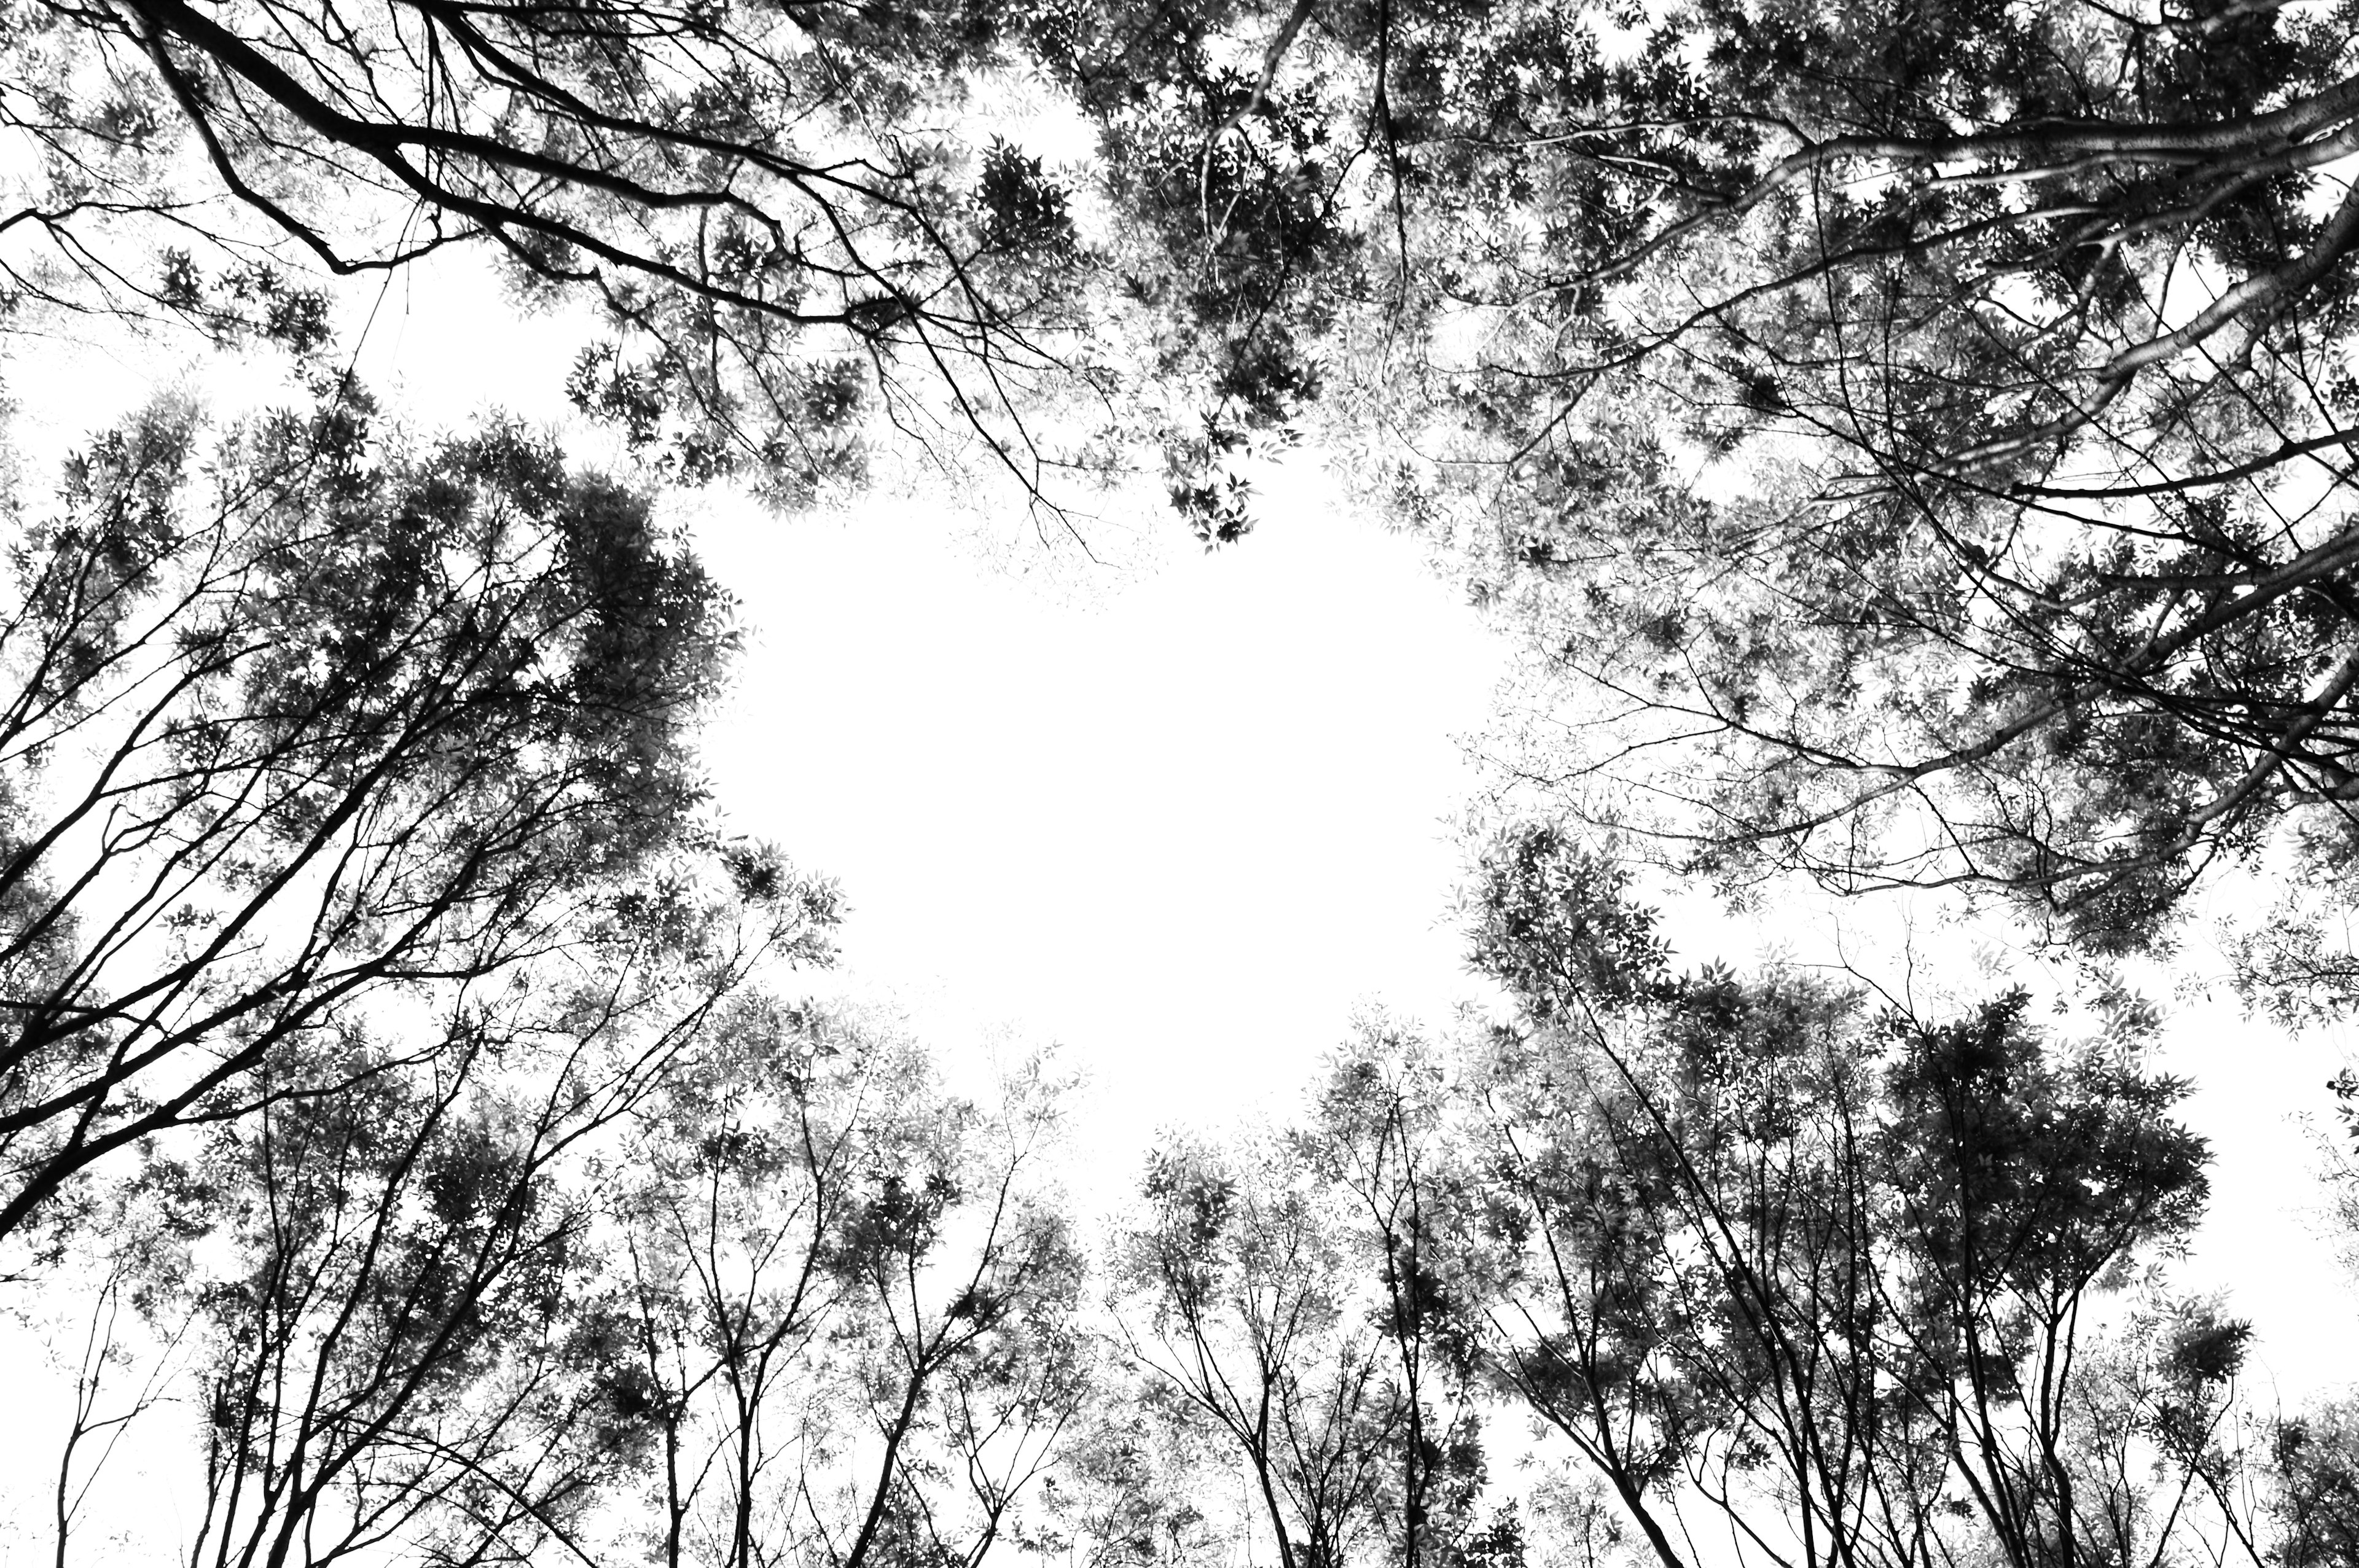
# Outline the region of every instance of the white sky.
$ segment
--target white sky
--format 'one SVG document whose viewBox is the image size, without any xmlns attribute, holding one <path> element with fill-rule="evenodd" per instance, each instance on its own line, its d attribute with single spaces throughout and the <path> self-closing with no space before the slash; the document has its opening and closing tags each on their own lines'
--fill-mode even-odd
<svg viewBox="0 0 2359 1568">
<path fill-rule="evenodd" d="M 843 883 L 850 908 L 838 986 L 891 1001 L 951 1059 L 1051 1044 L 1090 1080 L 1081 1166 L 1125 1184 L 1158 1127 L 1286 1111 L 1316 1064 L 1371 1002 L 1432 1027 L 1486 990 L 1466 972 L 1451 899 L 1462 861 L 1447 822 L 1475 782 L 1453 738 L 1481 729 L 1506 658 L 1456 592 L 1427 573 L 1412 543 L 1347 514 L 1308 458 L 1266 478 L 1257 532 L 1210 557 L 1174 547 L 1176 521 L 1112 519 L 1143 568 L 1033 583 L 1021 548 L 978 548 L 974 520 L 880 499 L 853 516 L 779 518 L 716 495 L 686 503 L 707 563 L 742 601 L 751 640 L 736 698 L 707 744 L 720 800 L 740 825 Z M 2298 1117 L 2323 1109 L 2322 1083 L 2353 1056 L 2347 1031 L 2291 1040 L 2221 1002 L 2172 1004 L 2161 1066 L 2194 1080 L 2185 1119 L 2214 1141 L 2211 1219 L 2174 1278 L 2185 1288 L 2226 1290 L 2262 1332 L 2254 1370 L 2288 1399 L 2359 1378 L 2359 1314 L 2350 1279 L 2318 1237 L 2316 1144 Z M 455 424 L 490 406 L 568 423 L 556 373 L 587 334 L 583 321 L 514 317 L 491 284 L 415 271 L 379 307 L 359 368 L 424 424 Z M 1903 907 L 1794 900 L 1749 923 L 1675 910 L 1671 930 L 1684 961 L 1756 951 L 1849 958 L 1898 983 Z M 1954 976 L 1967 938 L 1933 928 L 1917 938 Z"/>
<path fill-rule="evenodd" d="M 882 498 L 849 516 L 778 517 L 713 492 L 681 503 L 708 565 L 742 602 L 750 637 L 736 697 L 706 742 L 719 799 L 736 824 L 844 884 L 843 968 L 853 987 L 887 995 L 942 1049 L 992 1041 L 1006 1051 L 1051 1044 L 1093 1083 L 1085 1141 L 1130 1169 L 1156 1126 L 1285 1106 L 1363 1003 L 1440 1023 L 1459 1000 L 1481 998 L 1448 908 L 1461 862 L 1446 821 L 1473 784 L 1454 736 L 1481 727 L 1504 655 L 1454 592 L 1423 570 L 1415 544 L 1341 514 L 1313 465 L 1266 474 L 1257 530 L 1244 545 L 1207 556 L 1188 547 L 1177 520 L 1108 518 L 1106 541 L 1143 566 L 1027 577 L 1023 546 L 991 543 L 975 521 Z M 488 406 L 563 422 L 557 373 L 586 334 L 582 323 L 445 308 L 389 296 L 372 328 L 361 370 L 425 422 L 457 424 Z"/>
<path fill-rule="evenodd" d="M 1460 1000 L 1481 1000 L 1449 905 L 1462 860 L 1447 820 L 1474 783 L 1452 738 L 1481 728 L 1505 658 L 1456 592 L 1424 571 L 1415 545 L 1346 514 L 1305 462 L 1267 482 L 1259 532 L 1214 556 L 1167 547 L 1158 565 L 1049 590 L 973 548 L 973 525 L 883 500 L 851 517 L 777 518 L 714 496 L 688 503 L 706 560 L 742 601 L 750 635 L 738 693 L 707 745 L 720 799 L 736 822 L 845 886 L 842 986 L 893 1002 L 948 1055 L 1053 1044 L 1092 1083 L 1079 1139 L 1100 1189 L 1128 1181 L 1157 1127 L 1285 1112 L 1321 1055 L 1344 1039 L 1353 1010 L 1373 1001 L 1437 1027 Z M 2255 1393 L 2277 1384 L 2287 1402 L 2359 1375 L 2352 1284 L 2312 1233 L 2312 1144 L 2289 1119 L 2346 1057 L 2342 1038 L 2283 1039 L 2221 1003 L 2175 1012 L 2165 1064 L 2199 1083 L 2187 1119 L 2215 1141 L 2213 1218 L 2179 1276 L 2189 1286 L 2226 1286 L 2261 1329 Z M 581 324 L 514 319 L 493 290 L 444 280 L 432 311 L 388 295 L 361 360 L 362 373 L 425 426 L 457 425 L 490 406 L 555 423 L 566 416 L 557 384 Z M 155 366 L 38 386 L 10 376 L 26 421 L 71 433 L 109 417 Z M 1770 940 L 1804 954 L 1832 946 L 1821 916 L 1795 905 L 1750 932 L 1681 917 L 1684 958 Z M 1891 940 L 1896 910 L 1854 904 L 1845 912 L 1856 935 Z"/>
<path fill-rule="evenodd" d="M 704 531 L 709 563 L 742 593 L 762 629 L 732 714 L 708 749 L 722 798 L 743 824 L 844 880 L 853 912 L 843 935 L 849 968 L 885 980 L 952 1032 L 999 1020 L 1029 1040 L 1056 1040 L 1097 1081 L 1099 1130 L 1137 1141 L 1160 1119 L 1213 1119 L 1267 1091 L 1288 1096 L 1320 1053 L 1341 1042 L 1357 1000 L 1435 1018 L 1474 990 L 1447 906 L 1459 860 L 1443 820 L 1468 785 L 1452 736 L 1482 722 L 1497 656 L 1476 625 L 1421 568 L 1411 545 L 1338 517 L 1300 474 L 1269 496 L 1263 528 L 1243 548 L 1182 557 L 1093 603 L 1060 602 L 946 551 L 920 518 L 790 524 L 741 517 Z"/>
</svg>

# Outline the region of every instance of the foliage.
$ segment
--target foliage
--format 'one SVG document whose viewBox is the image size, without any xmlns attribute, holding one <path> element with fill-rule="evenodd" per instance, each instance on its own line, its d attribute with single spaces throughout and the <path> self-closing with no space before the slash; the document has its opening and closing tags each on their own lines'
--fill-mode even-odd
<svg viewBox="0 0 2359 1568">
<path fill-rule="evenodd" d="M 2125 997 L 2099 998 L 2102 1031 L 2077 1044 L 2045 1040 L 2014 993 L 1947 1022 L 1868 1012 L 1857 997 L 1812 979 L 1669 970 L 1647 912 L 1575 851 L 1526 835 L 1495 860 L 1483 902 L 1481 961 L 1516 990 L 1520 1018 L 1483 1043 L 1475 1087 L 1491 1130 L 1475 1155 L 1495 1195 L 1493 1229 L 1522 1260 L 1487 1309 L 1500 1375 L 1608 1487 L 1658 1562 L 1694 1562 L 1691 1509 L 1716 1514 L 1745 1556 L 1901 1563 L 1983 1545 L 2011 1562 L 2203 1561 L 2222 1520 L 2241 1529 L 2243 1456 L 2219 1442 L 2248 1329 L 2201 1303 L 2170 1303 L 2107 1329 L 2104 1302 L 2190 1231 L 2205 1196 L 2205 1144 L 2169 1116 L 2185 1087 L 2136 1065 L 2155 1015 Z M 1567 891 L 1552 912 L 1532 896 L 1535 883 Z"/>
<path fill-rule="evenodd" d="M 1059 1087 L 1032 1065 L 984 1105 L 945 1095 L 916 1045 L 853 1018 L 756 997 L 728 1012 L 645 1108 L 614 1161 L 593 1174 L 604 1195 L 597 1234 L 609 1263 L 599 1331 L 611 1347 L 614 1395 L 636 1456 L 627 1543 L 663 1564 L 979 1563 L 1023 1527 L 1037 1483 L 1092 1388 L 1086 1343 L 1073 1322 L 1082 1270 L 1069 1226 L 1039 1169 L 1057 1129 Z"/>
<path fill-rule="evenodd" d="M 1158 238 L 1173 282 L 1152 294 L 1169 338 L 1219 335 L 1236 367 L 1235 417 L 1326 433 L 1363 482 L 1526 642 L 1520 725 L 1489 738 L 1503 785 L 1739 890 L 1796 870 L 1843 890 L 1962 883 L 2005 892 L 2056 935 L 2108 953 L 2158 941 L 2195 879 L 2277 842 L 2324 892 L 2347 881 L 2353 728 L 2350 332 L 2359 211 L 2339 171 L 2357 125 L 2349 6 L 2046 3 L 1844 7 L 1697 0 L 1645 7 L 1580 1 L 1319 3 L 1189 5 L 1129 54 L 1103 146 L 1111 188 Z"/>
<path fill-rule="evenodd" d="M 2354 1412 L 2346 1402 L 2288 1422 L 2276 1433 L 2271 1458 L 2285 1480 L 2278 1505 L 2286 1541 L 2280 1559 L 2291 1568 L 2339 1568 L 2359 1560 L 2359 1432 L 2353 1431 Z"/>
<path fill-rule="evenodd" d="M 552 950 L 631 940 L 678 913 L 660 866 L 703 833 L 686 726 L 716 688 L 732 638 L 719 589 L 652 525 L 646 498 L 565 467 L 555 450 L 498 425 L 417 453 L 381 445 L 364 396 L 336 387 L 308 411 L 269 416 L 204 444 L 194 407 L 167 401 L 96 439 L 71 463 L 56 511 L 24 529 L 11 551 L 0 640 L 0 998 L 10 1016 L 0 1056 L 0 1236 L 24 1232 L 82 1172 L 174 1126 L 228 1122 L 286 1097 L 326 1095 L 358 1076 L 335 1043 L 397 991 L 447 1009 L 464 988 Z M 825 888 L 777 876 L 767 902 L 787 927 L 831 920 Z"/>
<path fill-rule="evenodd" d="M 1367 1313 L 1389 1353 L 1383 1393 L 1399 1425 L 1381 1451 L 1397 1473 L 1385 1490 L 1403 1568 L 1481 1559 L 1512 1523 L 1495 1519 L 1486 1528 L 1477 1509 L 1487 1468 L 1477 1394 L 1482 1377 L 1476 1304 L 1493 1281 L 1483 1256 L 1452 1240 L 1474 1225 L 1482 1200 L 1450 1152 L 1464 1131 L 1454 1113 L 1444 1060 L 1419 1034 L 1378 1016 L 1365 1020 L 1317 1088 L 1310 1119 L 1293 1137 L 1293 1155 L 1310 1173 L 1345 1199 L 1357 1271 L 1375 1287 Z"/>
<path fill-rule="evenodd" d="M 0 11 L 0 126 L 19 146 L 0 224 L 0 317 L 119 310 L 294 354 L 313 403 L 208 435 L 194 406 L 165 397 L 77 454 L 51 506 L 10 494 L 0 686 L 0 1238 L 28 1281 L 101 1278 L 55 1487 L 62 1562 L 113 1427 L 194 1391 L 199 1563 L 554 1561 L 972 1568 L 1009 1551 L 1113 1568 L 1276 1557 L 1280 1568 L 1578 1568 L 2349 1565 L 2356 1434 L 2347 1401 L 2271 1416 L 2239 1391 L 2252 1325 L 2170 1281 L 2206 1200 L 2209 1152 L 2147 1059 L 2159 1015 L 2114 989 L 2047 1022 L 2014 990 L 1927 1017 L 1812 974 L 1677 967 L 1625 853 L 1756 896 L 1796 871 L 1843 892 L 1962 885 L 2003 892 L 2049 937 L 2103 959 L 2167 944 L 2191 887 L 2242 864 L 2290 884 L 2231 948 L 2247 1003 L 2290 1026 L 2348 1010 L 2359 571 L 2348 481 L 2359 101 L 2350 5 L 1911 4 L 1880 12 L 1771 0 L 1127 0 L 1102 5 L 21 0 Z M 1471 895 L 1473 961 L 1508 1005 L 1440 1039 L 1369 1019 L 1282 1130 L 1165 1141 L 1096 1258 L 1048 1170 L 1065 1094 L 1038 1062 L 971 1098 L 896 1028 L 777 993 L 777 966 L 824 958 L 833 893 L 709 817 L 690 741 L 735 643 L 726 598 L 634 491 L 507 422 L 413 444 L 329 370 L 343 276 L 384 276 L 462 243 L 495 253 L 517 302 L 601 310 L 567 390 L 671 480 L 742 476 L 791 503 L 858 481 L 880 436 L 954 467 L 978 451 L 1028 492 L 1159 449 L 1169 499 L 1208 545 L 1252 524 L 1243 459 L 1317 432 L 1526 642 L 1517 724 L 1491 738 L 1507 806 Z M 1074 114 L 1097 148 L 1083 175 L 1009 139 L 1016 102 Z M 100 1409 L 126 1308 L 168 1367 L 116 1418 Z"/>
<path fill-rule="evenodd" d="M 777 872 L 724 860 L 603 941 L 472 983 L 447 1014 L 378 1008 L 337 1037 L 349 1060 L 332 1092 L 272 1098 L 232 1120 L 147 1139 L 145 1162 L 100 1185 L 118 1262 L 101 1302 L 128 1299 L 158 1341 L 191 1346 L 208 1418 L 204 1561 L 376 1554 L 421 1563 L 637 1554 L 668 1563 L 981 1562 L 1006 1552 L 1136 1568 L 1257 1552 L 1329 1568 L 1734 1562 L 2336 1563 L 2350 1444 L 2339 1404 L 2272 1418 L 2238 1392 L 2253 1331 L 2220 1301 L 2173 1294 L 2167 1266 L 2202 1211 L 2209 1150 L 2174 1118 L 2185 1087 L 2141 1065 L 2158 1015 L 2118 990 L 2089 999 L 2082 1031 L 2041 1028 L 2017 992 L 1929 1022 L 1812 977 L 1676 969 L 1628 883 L 1546 833 L 1506 839 L 1477 907 L 1478 956 L 1515 1006 L 1441 1044 L 1374 1016 L 1334 1055 L 1292 1128 L 1231 1141 L 1167 1138 L 1110 1232 L 1093 1309 L 1090 1260 L 1045 1167 L 1065 1090 L 1033 1062 L 987 1101 L 950 1095 L 912 1041 L 846 1011 L 785 1001 L 759 982 L 763 957 L 796 946 L 739 938 Z M 60 1466 L 60 1497 L 94 1471 L 95 1377 Z"/>
<path fill-rule="evenodd" d="M 1140 1187 L 1144 1209 L 1116 1239 L 1119 1339 L 1143 1379 L 1142 1397 L 1161 1419 L 1215 1446 L 1249 1478 L 1256 1533 L 1266 1531 L 1283 1568 L 1338 1568 L 1358 1556 L 1393 1506 L 1386 1496 L 1392 1465 L 1386 1461 L 1406 1422 L 1400 1390 L 1386 1385 L 1381 1336 L 1360 1319 L 1356 1272 L 1346 1250 L 1338 1202 L 1277 1150 L 1247 1151 L 1234 1158 L 1210 1147 L 1179 1145 L 1156 1153 Z"/>
<path fill-rule="evenodd" d="M 584 296 L 598 307 L 607 335 L 583 348 L 571 386 L 577 400 L 688 481 L 739 471 L 788 501 L 859 477 L 870 419 L 935 436 L 940 456 L 974 438 L 1033 491 L 1062 461 L 1028 426 L 1090 362 L 1072 307 L 1083 261 L 1057 176 L 1005 144 L 963 146 L 955 128 L 983 79 L 1009 82 L 1035 60 L 1024 12 L 957 2 L 889 10 L 819 5 L 450 5 L 397 0 L 360 7 L 168 0 L 130 8 L 27 0 L 10 7 L 0 68 L 0 124 L 28 155 L 6 225 L 19 242 L 4 265 L 14 300 L 190 319 L 215 336 L 320 349 L 330 333 L 328 277 L 391 274 L 455 245 L 490 248 L 527 303 Z"/>
<path fill-rule="evenodd" d="M 1227 1471 L 1246 1500 L 1229 1526 L 1247 1550 L 1394 1563 L 1844 1563 L 1896 1568 L 1932 1563 L 2222 1564 L 2335 1560 L 2331 1525 L 2350 1445 L 2332 1401 L 2303 1416 L 2256 1411 L 2237 1390 L 2254 1331 L 2221 1300 L 2174 1293 L 2169 1267 L 2203 1214 L 2210 1149 L 2176 1117 L 2188 1086 L 2145 1066 L 2161 1015 L 2117 987 L 2084 998 L 2071 1025 L 2042 1026 L 2019 990 L 1928 1020 L 1812 975 L 1673 968 L 1656 913 L 1635 900 L 1629 878 L 1552 829 L 1501 837 L 1471 897 L 1475 964 L 1508 992 L 1512 1017 L 1468 1021 L 1446 1047 L 1375 1018 L 1334 1057 L 1292 1129 L 1216 1145 L 1171 1138 L 1150 1158 L 1115 1243 L 1115 1343 L 1166 1435 L 1194 1451 L 1133 1486 L 1185 1486 L 1189 1464 Z"/>
</svg>

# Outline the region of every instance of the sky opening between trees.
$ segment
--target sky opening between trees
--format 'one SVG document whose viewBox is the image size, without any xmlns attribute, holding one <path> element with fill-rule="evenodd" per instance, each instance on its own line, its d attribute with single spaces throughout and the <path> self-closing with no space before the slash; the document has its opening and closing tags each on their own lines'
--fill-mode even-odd
<svg viewBox="0 0 2359 1568">
<path fill-rule="evenodd" d="M 2267 1398 L 2248 1303 L 2183 1282 L 2216 1167 L 2196 1087 L 2359 1006 L 2359 4 L 1511 0 L 0 0 L 0 355 L 11 434 L 0 494 L 0 1273 L 16 1406 L 9 1561 L 984 1568 L 2359 1568 L 2359 1388 Z M 1145 524 L 1213 553 L 1264 547 L 1272 461 L 1321 471 L 1363 528 L 1400 531 L 1511 654 L 1457 823 L 1466 874 L 1448 920 L 1491 1004 L 1419 1021 L 1370 1010 L 1276 1115 L 1163 1131 L 1109 1167 L 1071 1162 L 1089 1044 L 953 1063 L 893 1011 L 819 986 L 847 929 L 847 889 L 735 821 L 700 751 L 756 626 L 679 519 L 751 499 L 776 530 L 876 498 L 1003 513 L 1060 562 Z M 497 296 L 422 303 L 556 323 L 563 421 L 406 404 L 356 372 L 380 310 L 449 255 Z M 1922 988 L 1839 963 L 1675 944 L 1665 902 L 1940 929 Z M 2359 1075 L 2309 1087 L 2317 1248 L 2359 1260 Z M 2171 1021 L 2213 982 L 2245 1021 L 2191 1057 Z M 57 408 L 103 410 L 53 451 Z"/>
</svg>

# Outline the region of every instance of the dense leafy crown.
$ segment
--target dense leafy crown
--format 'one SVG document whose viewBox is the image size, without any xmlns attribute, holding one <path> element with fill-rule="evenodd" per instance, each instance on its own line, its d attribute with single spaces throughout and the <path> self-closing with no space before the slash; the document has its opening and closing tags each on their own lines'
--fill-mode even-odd
<svg viewBox="0 0 2359 1568">
<path fill-rule="evenodd" d="M 1510 736 L 1502 752 L 1573 812 L 1650 829 L 1683 861 L 1735 879 L 1796 866 L 1846 888 L 1962 880 L 2007 887 L 2100 947 L 2145 942 L 2201 868 L 2295 825 L 2321 869 L 2342 864 L 2351 780 L 2351 509 L 2340 460 L 2358 392 L 2345 369 L 2359 215 L 2332 166 L 2353 145 L 2350 20 L 2337 8 L 2053 5 L 1871 8 L 1696 5 L 1620 14 L 1575 5 L 1482 7 L 1426 31 L 1401 7 L 1395 221 L 1366 226 L 1394 280 L 1371 319 L 1416 324 L 1405 341 L 1362 337 L 1368 412 L 1419 455 L 1382 463 L 1403 511 L 1462 546 L 1475 591 L 1529 629 L 1536 713 L 1576 699 L 1572 743 Z"/>
</svg>

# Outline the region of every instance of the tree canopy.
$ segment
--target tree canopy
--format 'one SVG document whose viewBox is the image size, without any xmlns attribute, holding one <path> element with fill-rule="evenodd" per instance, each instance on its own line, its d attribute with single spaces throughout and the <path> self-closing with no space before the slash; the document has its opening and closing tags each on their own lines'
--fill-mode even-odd
<svg viewBox="0 0 2359 1568">
<path fill-rule="evenodd" d="M 770 943 L 825 925 L 826 899 L 751 849 L 713 845 L 694 815 L 701 791 L 684 738 L 717 684 L 731 641 L 721 592 L 651 522 L 645 496 L 566 467 L 559 452 L 504 426 L 408 453 L 379 447 L 364 395 L 337 385 L 312 408 L 266 416 L 207 443 L 196 407 L 168 401 L 101 435 L 70 461 L 55 513 L 27 520 L 14 546 L 1 645 L 9 689 L 0 753 L 5 777 L 6 1040 L 0 1091 L 0 1238 L 32 1222 L 90 1164 L 172 1127 L 230 1120 L 284 1098 L 327 1093 L 370 1069 L 342 1039 L 390 994 L 451 997 L 561 953 L 690 939 L 682 899 L 697 856 L 716 857 L 779 914 Z"/>
<path fill-rule="evenodd" d="M 1064 190 L 1016 146 L 955 135 L 971 76 L 1003 69 L 1025 47 L 1027 18 L 992 6 L 687 5 L 161 4 L 142 8 L 33 2 L 12 9 L 0 114 L 34 155 L 11 225 L 49 243 L 19 248 L 9 267 L 17 293 L 159 310 L 316 348 L 330 328 L 322 295 L 301 274 L 382 276 L 460 243 L 489 244 L 527 302 L 587 292 L 607 328 L 573 365 L 573 395 L 690 481 L 745 470 L 793 500 L 858 470 L 863 407 L 905 426 L 982 439 L 1030 488 L 1064 460 L 1025 438 L 1045 380 L 1089 369 L 1062 297 L 1076 257 Z"/>
<path fill-rule="evenodd" d="M 2349 830 L 2350 259 L 2351 16 L 2338 6 L 2109 5 L 2025 5 L 1385 6 L 1307 17 L 1296 94 L 1336 129 L 1372 125 L 1381 154 L 1345 260 L 1300 287 L 1348 300 L 1328 352 L 1336 416 L 1364 453 L 1359 469 L 1529 641 L 1528 726 L 1497 739 L 1502 768 L 1577 817 L 1647 835 L 1672 862 L 1737 884 L 1795 869 L 1844 890 L 1962 882 L 2006 890 L 2059 933 L 2104 951 L 2143 946 L 2204 870 L 2289 840 L 2314 879 L 2338 881 Z M 1358 74 L 1311 69 L 1342 55 Z"/>
<path fill-rule="evenodd" d="M 57 468 L 0 463 L 0 1287 L 69 1390 L 40 1487 L 56 1563 L 103 1553 L 130 1429 L 155 1444 L 191 1564 L 659 1563 L 673 1568 L 2359 1568 L 2359 1414 L 2347 1393 L 2281 1409 L 2245 1385 L 2255 1325 L 2179 1273 L 2211 1202 L 2213 1156 L 2128 961 L 2170 948 L 2206 881 L 2255 872 L 2231 957 L 2250 1011 L 2292 1027 L 2349 1016 L 2359 841 L 2359 1 L 1628 0 L 0 0 L 0 348 L 129 330 L 272 366 L 283 408 L 140 386 Z M 1047 1051 L 968 1071 L 900 1020 L 811 984 L 842 913 L 835 886 L 734 830 L 697 750 L 741 642 L 735 605 L 665 502 L 724 483 L 788 509 L 854 495 L 875 456 L 1008 489 L 1087 537 L 1073 486 L 1143 482 L 1204 546 L 1254 548 L 1256 456 L 1300 446 L 1429 554 L 1519 646 L 1471 838 L 1467 958 L 1496 1004 L 1435 1026 L 1370 1013 L 1288 1116 L 1228 1132 L 1173 1128 L 1112 1180 L 1061 1164 L 1081 1089 Z M 1637 867 L 1763 905 L 1806 880 L 1844 894 L 1990 893 L 2068 966 L 2046 996 L 1984 976 L 1922 1003 L 1839 968 L 1677 954 Z M 551 434 L 494 413 L 421 433 L 350 370 L 370 290 L 463 246 L 490 255 L 508 306 L 585 323 L 552 376 L 588 427 Z M 2350 1074 L 2321 1101 L 2336 1222 L 2359 1236 Z"/>
</svg>

